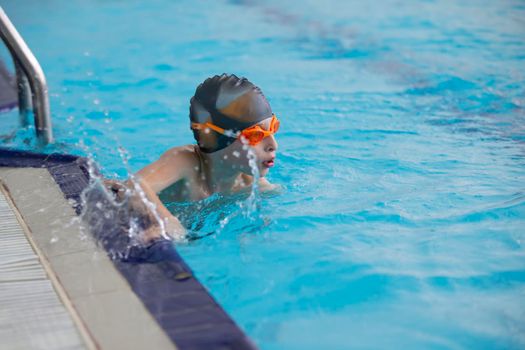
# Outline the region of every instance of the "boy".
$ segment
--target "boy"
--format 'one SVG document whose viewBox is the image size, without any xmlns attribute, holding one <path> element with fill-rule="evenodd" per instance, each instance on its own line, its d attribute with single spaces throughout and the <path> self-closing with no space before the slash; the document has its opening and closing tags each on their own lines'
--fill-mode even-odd
<svg viewBox="0 0 525 350">
<path fill-rule="evenodd" d="M 246 79 L 233 75 L 222 74 L 207 79 L 199 85 L 190 102 L 190 117 L 191 125 L 197 144 L 175 147 L 168 150 L 156 161 L 142 169 L 136 174 L 135 183 L 128 181 L 127 185 L 143 191 L 143 195 L 153 204 L 146 210 L 154 223 L 162 220 L 160 233 L 156 224 L 145 231 L 146 241 L 156 238 L 163 231 L 173 236 L 183 236 L 186 232 L 179 220 L 165 207 L 159 197 L 159 193 L 173 201 L 198 201 L 218 192 L 227 193 L 236 192 L 249 187 L 253 184 L 255 172 L 260 174 L 258 181 L 261 191 L 275 188 L 264 177 L 275 162 L 277 143 L 274 136 L 279 127 L 279 121 L 273 113 L 268 102 L 259 88 Z M 112 190 L 117 192 L 116 183 L 111 182 Z"/>
</svg>

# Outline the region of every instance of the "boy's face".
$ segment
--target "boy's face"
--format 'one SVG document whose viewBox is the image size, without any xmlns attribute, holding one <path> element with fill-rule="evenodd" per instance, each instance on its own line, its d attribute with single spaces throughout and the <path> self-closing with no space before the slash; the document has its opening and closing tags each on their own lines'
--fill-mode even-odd
<svg viewBox="0 0 525 350">
<path fill-rule="evenodd" d="M 243 142 L 239 139 L 226 148 L 227 150 L 228 161 L 232 166 L 249 175 L 254 175 L 249 162 L 249 151 L 250 149 L 255 156 L 254 160 L 261 177 L 266 176 L 272 166 L 273 167 L 278 145 L 274 135 L 266 136 L 261 142 L 253 146 Z M 271 117 L 257 124 L 268 130 L 271 119 Z"/>
</svg>

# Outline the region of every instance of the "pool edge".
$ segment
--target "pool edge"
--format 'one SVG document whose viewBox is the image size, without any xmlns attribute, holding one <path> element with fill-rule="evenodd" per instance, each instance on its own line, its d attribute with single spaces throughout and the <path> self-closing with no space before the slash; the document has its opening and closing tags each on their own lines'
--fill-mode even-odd
<svg viewBox="0 0 525 350">
<path fill-rule="evenodd" d="M 257 349 L 253 343 L 214 299 L 203 285 L 194 277 L 181 281 L 176 279 L 175 270 L 188 267 L 179 255 L 180 262 L 167 262 L 163 264 L 130 264 L 115 260 L 111 261 L 114 269 L 120 272 L 119 276 L 127 282 L 127 286 L 140 301 L 142 306 L 171 341 L 172 345 L 180 349 Z M 73 208 L 78 214 L 80 193 L 89 184 L 89 173 L 87 169 L 87 159 L 68 155 L 45 155 L 0 148 L 0 167 L 10 166 L 17 168 L 43 168 L 47 170 L 56 187 L 60 188 L 62 200 L 73 214 Z M 155 294 L 155 290 L 169 290 L 170 294 L 163 297 Z M 67 255 L 76 257 L 86 253 L 77 252 L 70 254 L 62 255 L 61 259 L 67 261 Z M 142 282 L 139 277 L 145 273 L 154 277 Z M 162 311 L 171 310 L 171 315 Z M 42 244 L 49 244 L 49 238 Z"/>
</svg>

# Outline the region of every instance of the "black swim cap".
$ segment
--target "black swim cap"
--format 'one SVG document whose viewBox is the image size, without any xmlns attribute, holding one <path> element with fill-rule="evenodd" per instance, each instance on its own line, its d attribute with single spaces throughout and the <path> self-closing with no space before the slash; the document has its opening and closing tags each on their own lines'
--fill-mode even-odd
<svg viewBox="0 0 525 350">
<path fill-rule="evenodd" d="M 268 102 L 260 89 L 245 78 L 239 78 L 234 75 L 222 74 L 207 79 L 197 87 L 196 91 L 190 102 L 190 122 L 201 123 L 209 122 L 224 129 L 229 130 L 235 133 L 271 117 L 273 113 Z M 235 141 L 234 137 L 223 135 L 210 129 L 198 130 L 193 129 L 194 136 L 201 150 L 207 153 L 215 152 L 226 147 Z"/>
</svg>

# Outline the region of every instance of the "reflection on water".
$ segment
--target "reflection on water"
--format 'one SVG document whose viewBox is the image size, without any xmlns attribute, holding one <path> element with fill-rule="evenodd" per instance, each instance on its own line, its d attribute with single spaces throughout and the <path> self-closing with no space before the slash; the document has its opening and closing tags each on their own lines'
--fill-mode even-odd
<svg viewBox="0 0 525 350">
<path fill-rule="evenodd" d="M 157 0 L 148 2 L 98 2 L 96 6 L 82 0 L 62 2 L 35 2 L 29 7 L 13 1 L 3 5 L 27 39 L 48 74 L 59 150 L 77 152 L 81 140 L 108 177 L 126 179 L 172 146 L 193 143 L 188 124 L 188 104 L 197 84 L 212 74 L 230 72 L 244 75 L 261 86 L 282 122 L 277 162 L 269 175 L 271 182 L 287 185 L 284 195 L 247 202 L 246 194 L 230 197 L 215 195 L 198 203 L 168 203 L 170 210 L 180 216 L 196 241 L 180 243 L 178 249 L 213 295 L 263 349 L 372 348 L 499 348 L 522 349 L 525 345 L 525 277 L 525 202 L 523 197 L 525 178 L 525 111 L 524 28 L 525 8 L 522 1 L 381 1 L 381 5 L 360 1 L 229 1 L 201 2 Z M 93 225 L 105 225 L 104 211 L 94 206 Z M 127 166 L 117 151 L 119 145 L 130 152 Z M 10 140 L 9 144 L 26 148 L 23 135 Z M 138 225 L 125 218 L 122 227 Z M 256 202 L 257 210 L 242 213 Z M 60 50 L 51 50 L 59 42 L 64 43 Z"/>
</svg>

